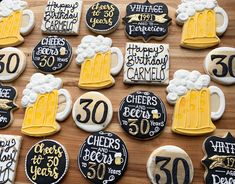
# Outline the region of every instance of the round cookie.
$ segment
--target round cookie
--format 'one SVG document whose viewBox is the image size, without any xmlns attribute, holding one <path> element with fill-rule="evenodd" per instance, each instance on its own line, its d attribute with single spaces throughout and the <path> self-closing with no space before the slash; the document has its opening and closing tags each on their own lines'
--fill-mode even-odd
<svg viewBox="0 0 235 184">
<path fill-rule="evenodd" d="M 219 47 L 221 48 L 217 48 L 209 52 L 204 61 L 204 69 L 207 74 L 215 81 L 225 85 L 230 85 L 235 84 L 235 66 L 233 63 L 235 56 L 235 48 L 227 47 Z"/>
<path fill-rule="evenodd" d="M 0 52 L 0 81 L 3 82 L 9 82 L 13 81 L 18 78 L 25 69 L 26 65 L 26 57 L 24 53 L 18 49 L 16 48 L 10 47 L 6 47 L 8 48 L 1 49 Z"/>
<path fill-rule="evenodd" d="M 53 183 L 54 184 L 58 183 L 62 180 L 68 169 L 69 164 L 69 160 L 67 152 L 63 145 L 53 140 L 49 140 L 47 139 L 39 142 L 34 145 L 28 152 L 25 159 L 25 171 L 28 178 L 32 183 L 37 184 L 49 184 Z"/>
<path fill-rule="evenodd" d="M 80 170 L 84 177 L 88 179 L 91 183 L 100 184 L 112 184 L 117 182 L 121 178 L 125 171 L 127 167 L 128 161 L 128 154 L 127 149 L 124 142 L 116 135 L 112 133 L 108 132 L 104 132 L 100 131 L 89 136 L 81 147 L 78 157 L 78 165 Z"/>
<path fill-rule="evenodd" d="M 86 14 L 86 24 L 89 29 L 94 32 L 98 34 L 107 34 L 111 33 L 116 30 L 119 24 L 120 17 L 120 13 L 119 10 L 113 3 L 105 1 L 101 1 L 92 5 L 88 10 Z"/>
<path fill-rule="evenodd" d="M 121 126 L 124 130 L 127 133 L 131 136 L 138 139 L 145 140 L 151 139 L 159 135 L 163 130 L 166 124 L 167 120 L 167 115 L 166 110 L 164 104 L 161 99 L 157 96 L 150 92 L 144 91 L 137 91 L 137 92 L 130 94 L 123 99 L 120 105 L 118 117 Z"/>
<path fill-rule="evenodd" d="M 147 162 L 147 172 L 148 176 L 151 181 L 152 184 L 161 184 L 165 183 L 169 184 L 174 183 L 185 184 L 189 184 L 191 183 L 193 179 L 194 171 L 193 165 L 191 160 L 187 153 L 182 149 L 178 147 L 169 145 L 167 146 L 163 146 L 153 151 L 150 156 Z"/>
<path fill-rule="evenodd" d="M 72 48 L 68 41 L 65 39 L 61 37 L 55 36 L 49 36 L 42 39 L 33 50 L 32 55 L 32 61 L 35 67 L 39 70 L 44 73 L 58 73 L 63 71 L 69 66 L 72 56 Z"/>
<path fill-rule="evenodd" d="M 112 120 L 113 112 L 112 104 L 108 98 L 102 94 L 98 92 L 88 92 L 79 97 L 74 104 L 72 114 L 74 120 L 77 126 L 82 129 L 88 132 L 96 132 L 105 129 L 111 121 Z"/>
</svg>

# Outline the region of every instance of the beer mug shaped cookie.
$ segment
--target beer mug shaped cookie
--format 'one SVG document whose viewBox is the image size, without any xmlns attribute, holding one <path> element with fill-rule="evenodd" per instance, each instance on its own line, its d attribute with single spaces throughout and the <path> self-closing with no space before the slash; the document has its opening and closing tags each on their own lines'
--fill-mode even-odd
<svg viewBox="0 0 235 184">
<path fill-rule="evenodd" d="M 167 88 L 167 100 L 170 104 L 175 105 L 172 127 L 172 131 L 176 133 L 185 135 L 194 136 L 201 135 L 213 132 L 216 128 L 211 119 L 214 121 L 220 119 L 224 112 L 225 108 L 225 98 L 223 93 L 218 87 L 214 86 L 208 87 L 210 82 L 210 77 L 207 75 L 201 75 L 199 71 L 194 71 L 190 72 L 186 70 L 177 70 L 174 75 L 174 79 L 170 81 L 169 85 Z"/>
<path fill-rule="evenodd" d="M 0 3 L 0 46 L 1 48 L 9 46 L 16 46 L 24 42 L 24 38 L 21 36 L 25 36 L 30 33 L 33 29 L 35 25 L 35 19 L 34 14 L 31 10 L 27 9 L 27 2 L 23 0 L 2 0 Z"/>
<path fill-rule="evenodd" d="M 223 8 L 219 7 L 216 0 L 181 0 L 182 2 L 178 7 L 176 11 L 176 21 L 178 25 L 183 25 L 183 29 L 181 42 L 181 46 L 186 48 L 197 49 L 202 49 L 212 47 L 220 43 L 220 39 L 217 37 L 222 35 L 226 30 L 228 26 L 228 18 L 227 14 Z"/>
<path fill-rule="evenodd" d="M 31 78 L 30 82 L 23 91 L 22 106 L 26 108 L 25 115 L 21 131 L 25 134 L 29 136 L 38 137 L 46 136 L 54 134 L 60 130 L 60 125 L 55 121 L 63 121 L 67 118 L 71 111 L 72 105 L 71 97 L 68 91 L 62 88 L 62 81 L 60 78 L 56 78 L 50 74 L 46 75 L 39 73 L 35 73 Z"/>
<path fill-rule="evenodd" d="M 121 71 L 123 64 L 123 57 L 122 53 L 120 49 L 116 47 L 112 47 L 112 41 L 109 37 L 104 37 L 100 35 L 96 37 L 89 35 L 83 38 L 80 44 L 77 49 L 77 56 L 76 60 L 77 64 L 81 65 L 81 69 L 79 83 L 79 87 L 83 89 L 87 89 L 94 90 L 106 88 L 111 87 L 115 82 L 114 78 L 110 75 L 117 75 Z"/>
</svg>

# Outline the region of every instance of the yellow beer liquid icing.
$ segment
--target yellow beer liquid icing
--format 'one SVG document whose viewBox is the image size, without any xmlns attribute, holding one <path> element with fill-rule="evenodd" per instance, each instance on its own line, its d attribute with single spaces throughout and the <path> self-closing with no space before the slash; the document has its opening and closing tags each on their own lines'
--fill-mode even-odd
<svg viewBox="0 0 235 184">
<path fill-rule="evenodd" d="M 22 20 L 22 11 L 14 11 L 12 14 L 7 17 L 0 19 L 0 47 L 13 46 L 14 46 L 18 45 L 24 41 L 24 38 L 20 35 L 20 31 Z"/>
<path fill-rule="evenodd" d="M 111 51 L 109 51 L 105 53 L 98 53 L 91 59 L 86 59 L 82 65 L 81 67 L 81 71 L 79 83 L 79 87 L 85 89 L 99 89 L 109 87 L 113 85 L 114 84 L 114 80 L 110 73 L 111 65 Z"/>
<path fill-rule="evenodd" d="M 197 12 L 194 16 L 190 17 L 189 18 L 185 23 L 183 27 L 182 37 L 181 44 L 183 47 L 190 48 L 200 49 L 207 48 L 214 46 L 220 43 L 220 39 L 217 37 L 216 32 L 216 15 L 214 10 L 205 10 L 201 12 Z"/>
<path fill-rule="evenodd" d="M 189 91 L 186 95 L 182 96 L 177 102 L 175 106 L 175 108 L 172 127 L 173 132 L 179 133 L 180 134 L 193 136 L 205 134 L 209 133 L 214 131 L 216 127 L 214 125 L 211 120 L 210 98 L 210 92 L 208 88 L 203 88 L 203 89 L 199 91 L 193 90 Z"/>
<path fill-rule="evenodd" d="M 39 95 L 35 103 L 30 105 L 26 110 L 24 119 L 22 127 L 22 133 L 23 133 L 27 135 L 37 137 L 51 135 L 59 131 L 60 127 L 56 121 L 56 117 L 58 106 L 58 90 L 54 90 L 50 93 L 48 93 Z"/>
</svg>

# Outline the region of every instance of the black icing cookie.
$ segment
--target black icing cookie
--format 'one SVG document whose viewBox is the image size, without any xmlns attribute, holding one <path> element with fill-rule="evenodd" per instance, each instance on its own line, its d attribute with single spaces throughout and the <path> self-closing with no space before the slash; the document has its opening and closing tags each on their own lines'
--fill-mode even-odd
<svg viewBox="0 0 235 184">
<path fill-rule="evenodd" d="M 150 92 L 142 91 L 138 91 L 125 97 L 121 103 L 119 110 L 119 114 L 118 115 L 121 126 L 127 133 L 135 138 L 143 140 L 151 139 L 159 135 L 163 130 L 166 124 L 167 120 L 167 115 L 166 110 L 164 104 L 160 98 Z"/>
<path fill-rule="evenodd" d="M 168 15 L 168 7 L 163 3 L 157 3 L 151 4 L 148 0 L 144 3 L 133 3 L 129 4 L 126 8 L 126 15 L 123 19 L 123 20 L 126 25 L 126 26 L 125 30 L 127 35 L 132 39 L 136 39 L 140 37 L 141 37 L 146 41 L 150 40 L 152 38 L 159 40 L 160 40 L 167 36 L 168 32 L 168 27 L 171 22 L 171 18 Z"/>
<path fill-rule="evenodd" d="M 100 131 L 89 136 L 85 141 L 85 142 L 81 147 L 78 157 L 78 165 L 84 177 L 88 179 L 91 183 L 100 184 L 112 184 L 117 182 L 121 178 L 125 171 L 127 167 L 128 161 L 128 154 L 127 149 L 123 141 L 116 135 L 112 133 L 108 132 L 104 132 Z"/>
<path fill-rule="evenodd" d="M 205 182 L 206 184 L 223 183 L 234 183 L 235 179 L 235 138 L 230 134 L 232 133 L 228 133 L 225 137 L 221 138 L 222 137 L 212 136 L 206 139 L 203 145 L 203 150 L 205 154 L 205 156 L 202 161 L 202 162 L 205 167 L 206 171 L 204 176 Z"/>
<path fill-rule="evenodd" d="M 8 86 L 4 86 L 0 84 L 0 129 L 2 129 L 6 128 L 10 125 L 13 120 L 12 113 L 12 111 L 18 108 L 16 104 L 14 103 L 17 96 L 17 93 L 15 88 Z"/>
<path fill-rule="evenodd" d="M 113 32 L 118 26 L 119 21 L 120 17 L 120 13 L 118 8 L 113 4 L 109 2 L 105 1 L 100 1 L 91 6 L 88 10 L 86 16 L 86 24 L 93 32 L 101 34 L 107 34 Z"/>
<path fill-rule="evenodd" d="M 61 37 L 55 36 L 50 36 L 43 38 L 37 46 L 33 49 L 32 58 L 32 59 L 34 66 L 44 73 L 58 73 L 64 70 L 69 66 L 72 56 L 72 48 L 67 40 Z"/>
<path fill-rule="evenodd" d="M 59 143 L 53 140 L 42 140 L 34 145 L 29 151 L 27 154 L 25 161 L 25 171 L 28 178 L 32 183 L 37 184 L 51 184 L 51 183 L 55 184 L 60 182 L 66 173 L 68 169 L 69 162 L 68 155 L 64 147 Z"/>
</svg>

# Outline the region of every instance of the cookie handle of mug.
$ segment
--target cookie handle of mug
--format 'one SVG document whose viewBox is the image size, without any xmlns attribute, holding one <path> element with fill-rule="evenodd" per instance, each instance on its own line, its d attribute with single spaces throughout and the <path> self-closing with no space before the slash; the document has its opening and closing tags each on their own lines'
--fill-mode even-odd
<svg viewBox="0 0 235 184">
<path fill-rule="evenodd" d="M 22 15 L 22 23 L 21 27 L 20 32 L 23 36 L 25 36 L 30 33 L 33 29 L 35 25 L 35 16 L 33 12 L 31 10 L 27 9 L 25 10 L 23 10 Z M 27 25 L 23 25 L 25 24 L 26 21 L 27 23 Z"/>
<path fill-rule="evenodd" d="M 62 95 L 63 96 L 65 97 L 65 106 L 63 111 L 62 112 L 58 112 L 56 116 L 56 120 L 60 121 L 64 121 L 68 116 L 70 114 L 72 107 L 72 102 L 70 93 L 66 90 L 64 89 L 60 89 L 58 92 L 58 96 Z"/>
<path fill-rule="evenodd" d="M 215 86 L 210 86 L 209 89 L 212 97 L 212 95 L 217 95 L 219 98 L 219 107 L 217 111 L 218 112 L 212 112 L 211 110 L 211 117 L 213 121 L 215 121 L 221 118 L 225 110 L 225 97 L 223 91 L 219 88 Z"/>
<path fill-rule="evenodd" d="M 216 31 L 217 35 L 220 36 L 225 32 L 228 26 L 228 16 L 226 12 L 223 8 L 219 7 L 216 7 L 214 10 L 216 14 L 216 18 L 218 18 L 218 16 L 223 18 L 223 21 L 222 25 L 218 26 L 217 24 Z"/>
<path fill-rule="evenodd" d="M 120 72 L 123 66 L 123 55 L 120 49 L 116 47 L 113 47 L 112 46 L 111 51 L 112 54 L 116 54 L 117 56 L 117 62 L 116 66 L 112 67 L 111 70 L 111 74 L 115 76 L 116 75 Z"/>
</svg>

